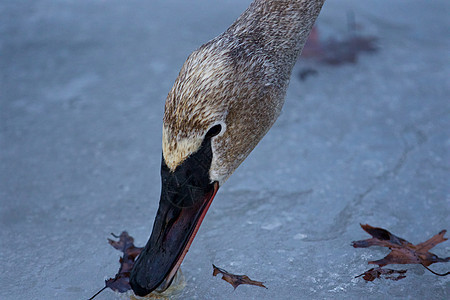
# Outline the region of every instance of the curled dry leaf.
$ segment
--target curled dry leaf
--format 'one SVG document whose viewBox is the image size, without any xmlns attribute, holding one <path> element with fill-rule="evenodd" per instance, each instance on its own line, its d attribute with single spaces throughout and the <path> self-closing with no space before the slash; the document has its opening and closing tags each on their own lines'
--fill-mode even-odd
<svg viewBox="0 0 450 300">
<path fill-rule="evenodd" d="M 216 267 L 213 263 L 213 276 L 215 276 L 219 274 L 222 274 L 222 279 L 226 281 L 231 284 L 234 288 L 235 290 L 239 285 L 244 284 L 253 285 L 265 288 L 267 289 L 267 287 L 263 285 L 263 282 L 255 281 L 250 279 L 248 276 L 244 275 L 238 275 L 232 274 L 228 272 L 223 269 Z"/>
<path fill-rule="evenodd" d="M 446 262 L 450 261 L 450 257 L 444 258 L 440 258 L 436 255 L 428 251 L 438 244 L 447 240 L 444 236 L 447 230 L 442 230 L 442 231 L 425 242 L 415 245 L 402 238 L 398 237 L 386 230 L 382 228 L 373 227 L 367 224 L 363 225 L 360 226 L 373 237 L 365 240 L 355 241 L 352 244 L 354 248 L 364 248 L 376 245 L 377 246 L 388 247 L 391 251 L 387 256 L 382 259 L 375 261 L 370 261 L 369 264 L 375 264 L 379 265 L 379 268 L 375 268 L 367 271 L 357 277 L 364 275 L 363 279 L 370 281 L 383 275 L 397 273 L 403 274 L 407 271 L 402 270 L 389 273 L 390 271 L 394 271 L 396 270 L 381 269 L 381 267 L 391 264 L 420 264 L 422 265 L 436 275 L 445 276 L 450 274 L 450 272 L 443 274 L 436 273 L 428 268 L 429 265 L 439 262 Z M 404 278 L 406 275 L 402 275 L 393 278 L 387 277 L 385 278 L 396 280 Z"/>
<path fill-rule="evenodd" d="M 136 257 L 139 255 L 143 248 L 141 247 L 135 247 L 134 243 L 134 239 L 125 231 L 119 235 L 119 241 L 116 241 L 109 239 L 108 240 L 111 246 L 120 251 L 123 252 L 123 257 L 120 258 L 120 267 L 118 272 L 115 277 L 116 278 L 111 278 L 105 281 L 105 285 L 115 291 L 123 293 L 131 289 L 129 282 L 129 276 L 135 262 Z M 117 238 L 114 234 L 113 236 Z"/>
<path fill-rule="evenodd" d="M 397 281 L 406 277 L 406 275 L 403 275 L 408 271 L 406 270 L 402 270 L 384 269 L 380 267 L 376 267 L 378 268 L 373 268 L 355 277 L 356 278 L 363 276 L 363 278 L 367 281 L 372 281 L 377 278 L 380 278 L 383 274 L 384 278 Z M 398 276 L 392 275 L 394 274 L 398 274 Z"/>
<path fill-rule="evenodd" d="M 134 245 L 134 241 L 133 237 L 129 236 L 127 232 L 123 231 L 119 236 L 112 234 L 115 238 L 119 238 L 119 241 L 108 239 L 109 244 L 119 251 L 123 252 L 123 256 L 119 259 L 120 267 L 118 272 L 113 279 L 111 278 L 105 281 L 105 287 L 103 288 L 93 296 L 90 299 L 90 300 L 97 296 L 101 292 L 105 289 L 109 288 L 115 291 L 122 293 L 126 292 L 131 289 L 129 282 L 130 273 L 133 267 L 136 258 L 140 253 L 144 247 L 137 247 Z"/>
<path fill-rule="evenodd" d="M 319 40 L 319 34 L 316 26 L 313 29 L 302 51 L 302 57 L 315 61 L 321 64 L 336 66 L 344 65 L 349 63 L 356 64 L 361 53 L 374 53 L 378 51 L 377 38 L 373 36 L 367 36 L 361 35 L 355 32 L 351 34 L 347 34 L 347 36 L 340 40 L 330 39 L 323 41 Z M 309 77 L 313 75 L 317 75 L 318 71 L 313 68 L 307 67 L 300 70 L 297 75 L 300 80 L 304 81 Z"/>
<path fill-rule="evenodd" d="M 353 30 L 345 35 L 344 39 L 338 40 L 331 38 L 324 41 L 319 38 L 319 32 L 317 26 L 314 26 L 302 51 L 302 57 L 314 59 L 320 63 L 330 65 L 340 65 L 348 63 L 356 63 L 359 55 L 364 52 L 367 53 L 373 53 L 378 51 L 377 38 L 373 36 L 365 36 L 361 34 L 356 30 Z"/>
</svg>

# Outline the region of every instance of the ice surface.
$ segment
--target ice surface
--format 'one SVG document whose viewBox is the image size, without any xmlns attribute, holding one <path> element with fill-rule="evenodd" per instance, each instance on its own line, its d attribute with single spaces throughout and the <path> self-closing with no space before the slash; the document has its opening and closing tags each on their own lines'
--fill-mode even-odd
<svg viewBox="0 0 450 300">
<path fill-rule="evenodd" d="M 321 37 L 340 37 L 346 33 L 348 11 L 353 12 L 364 33 L 379 36 L 379 53 L 359 56 L 358 63 L 335 67 L 312 64 L 319 74 L 301 82 L 296 75 L 308 62 L 300 62 L 294 70 L 283 113 L 274 127 L 219 192 L 183 264 L 186 286 L 177 297 L 181 299 L 398 298 L 449 299 L 450 277 L 438 277 L 418 266 L 408 266 L 407 278 L 397 282 L 377 280 L 369 283 L 353 278 L 368 269 L 367 261 L 383 257 L 387 252 L 384 248 L 353 249 L 349 242 L 368 237 L 359 227 L 359 223 L 381 226 L 414 243 L 421 242 L 445 228 L 450 230 L 450 34 L 450 1 L 349 0 L 327 2 L 318 21 Z M 246 7 L 250 1 L 99 1 L 3 0 L 0 4 L 0 138 L 1 282 L 0 299 L 86 299 L 103 286 L 103 280 L 114 275 L 118 268 L 119 253 L 106 243 L 109 233 L 128 230 L 140 246 L 147 241 L 159 200 L 162 114 L 165 97 L 188 54 L 200 45 L 223 31 Z M 212 263 L 231 272 L 249 275 L 252 279 L 264 281 L 268 290 L 245 285 L 235 289 L 212 274 Z M 449 242 L 436 246 L 434 253 L 448 257 Z M 119 295 L 107 290 L 97 299 L 120 299 Z M 448 272 L 448 265 L 432 265 L 437 272 Z"/>
</svg>

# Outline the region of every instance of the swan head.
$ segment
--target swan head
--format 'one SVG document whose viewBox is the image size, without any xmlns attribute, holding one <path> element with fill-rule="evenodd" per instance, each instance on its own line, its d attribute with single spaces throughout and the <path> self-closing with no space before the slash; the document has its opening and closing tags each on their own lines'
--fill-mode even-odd
<svg viewBox="0 0 450 300">
<path fill-rule="evenodd" d="M 145 295 L 155 289 L 164 290 L 169 286 L 185 255 L 218 189 L 248 155 L 273 124 L 280 112 L 283 102 L 285 89 L 279 87 L 267 73 L 272 71 L 270 63 L 249 54 L 245 58 L 241 48 L 238 55 L 233 47 L 224 47 L 218 38 L 206 44 L 190 55 L 181 70 L 166 100 L 163 123 L 162 146 L 163 151 L 161 168 L 162 188 L 159 208 L 150 239 L 137 261 L 131 274 L 130 284 L 137 295 Z"/>
<path fill-rule="evenodd" d="M 136 295 L 143 296 L 154 290 L 164 291 L 170 284 L 180 266 L 218 189 L 249 154 L 274 123 L 281 111 L 292 68 L 320 10 L 324 0 L 306 1 L 276 1 L 255 0 L 227 31 L 192 53 L 184 64 L 166 100 L 163 122 L 161 175 L 162 183 L 160 202 L 150 238 L 137 260 L 130 275 L 130 284 Z"/>
</svg>

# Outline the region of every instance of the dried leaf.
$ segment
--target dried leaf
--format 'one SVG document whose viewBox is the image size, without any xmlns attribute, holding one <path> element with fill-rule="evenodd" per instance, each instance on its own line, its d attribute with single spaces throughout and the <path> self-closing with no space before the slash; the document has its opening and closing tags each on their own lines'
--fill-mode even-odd
<svg viewBox="0 0 450 300">
<path fill-rule="evenodd" d="M 134 240 L 125 230 L 118 236 L 111 234 L 116 238 L 120 240 L 116 241 L 108 239 L 109 244 L 119 251 L 123 252 L 123 256 L 119 259 L 120 267 L 118 272 L 113 279 L 111 278 L 105 281 L 105 287 L 98 292 L 90 298 L 90 300 L 97 296 L 98 294 L 106 288 L 109 288 L 115 291 L 122 293 L 126 292 L 131 289 L 129 282 L 130 273 L 133 267 L 136 258 L 140 253 L 144 247 L 136 247 L 134 244 Z"/>
<path fill-rule="evenodd" d="M 349 29 L 349 31 L 344 39 L 338 40 L 331 38 L 322 42 L 319 36 L 319 32 L 317 26 L 314 26 L 302 51 L 302 57 L 314 59 L 320 63 L 331 65 L 339 65 L 347 63 L 356 63 L 359 54 L 364 52 L 371 53 L 378 51 L 377 38 L 373 36 L 365 36 L 359 33 L 360 27 L 353 24 Z"/>
<path fill-rule="evenodd" d="M 226 281 L 231 284 L 234 288 L 235 290 L 239 285 L 244 284 L 253 285 L 265 288 L 267 289 L 268 288 L 262 284 L 264 283 L 257 281 L 251 280 L 248 276 L 244 275 L 238 275 L 232 274 L 222 269 L 217 267 L 213 264 L 213 276 L 215 276 L 219 274 L 222 274 L 222 279 Z"/>
<path fill-rule="evenodd" d="M 380 278 L 383 274 L 384 278 L 397 281 L 406 277 L 406 275 L 403 275 L 408 271 L 406 270 L 402 270 L 384 269 L 380 267 L 376 267 L 378 268 L 373 268 L 355 277 L 356 278 L 363 276 L 363 278 L 367 281 L 372 281 L 377 278 Z M 387 276 L 394 274 L 400 274 L 397 276 Z"/>
<path fill-rule="evenodd" d="M 385 229 L 373 227 L 367 224 L 363 225 L 360 226 L 373 237 L 365 240 L 355 241 L 352 244 L 354 248 L 364 248 L 376 245 L 377 246 L 388 247 L 391 251 L 387 256 L 382 259 L 375 261 L 370 261 L 369 264 L 377 264 L 380 268 L 377 268 L 366 271 L 363 275 L 367 273 L 372 275 L 363 276 L 363 278 L 370 281 L 386 273 L 388 269 L 380 269 L 384 266 L 391 264 L 421 264 L 436 275 L 445 276 L 450 273 L 440 274 L 436 273 L 428 268 L 429 265 L 439 262 L 446 262 L 450 261 L 450 257 L 444 258 L 440 258 L 436 255 L 428 251 L 438 244 L 447 240 L 444 236 L 447 230 L 443 230 L 439 233 L 428 240 L 417 245 L 414 245 L 406 240 L 396 236 Z M 373 272 L 382 272 L 380 270 L 386 272 L 377 275 Z"/>
</svg>

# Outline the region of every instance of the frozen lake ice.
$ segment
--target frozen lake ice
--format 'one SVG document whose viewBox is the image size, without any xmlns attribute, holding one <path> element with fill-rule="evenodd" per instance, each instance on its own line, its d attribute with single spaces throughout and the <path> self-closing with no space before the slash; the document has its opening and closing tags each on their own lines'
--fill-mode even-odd
<svg viewBox="0 0 450 300">
<path fill-rule="evenodd" d="M 301 59 L 294 69 L 283 112 L 273 128 L 218 193 L 182 266 L 187 286 L 174 297 L 180 299 L 255 299 L 392 298 L 447 299 L 450 292 L 450 277 L 436 277 L 421 266 L 407 265 L 407 277 L 399 281 L 376 280 L 368 283 L 354 277 L 372 267 L 366 262 L 384 257 L 388 252 L 382 248 L 353 249 L 350 241 L 369 238 L 358 223 L 383 227 L 413 243 L 422 242 L 443 229 L 450 229 L 450 38 L 449 0 L 327 1 L 317 22 L 321 38 L 340 38 L 347 33 L 347 14 L 352 11 L 363 33 L 378 37 L 379 52 L 361 55 L 356 64 L 328 66 Z M 200 45 L 224 31 L 248 5 L 251 1 L 117 1 L 42 0 L 28 1 L 5 0 L 0 3 L 0 159 L 1 284 L 0 299 L 88 299 L 117 271 L 120 253 L 107 244 L 109 234 L 127 230 L 135 239 L 137 245 L 144 245 L 149 236 L 158 204 L 160 189 L 161 129 L 164 100 L 187 56 Z M 263 281 L 268 289 L 242 285 L 236 289 L 212 274 L 212 263 L 229 271 Z M 446 241 L 431 251 L 442 257 L 449 256 L 450 243 Z M 305 67 L 313 67 L 318 73 L 301 82 L 297 74 Z M 95 299 L 120 299 L 119 295 L 107 289 Z M 441 274 L 449 270 L 448 264 L 435 264 L 430 267 Z"/>
</svg>

